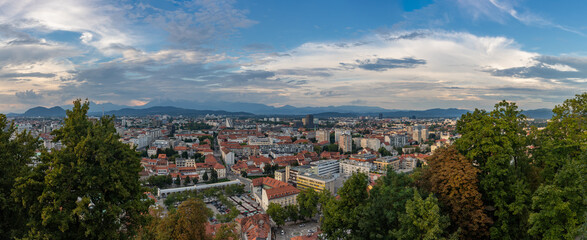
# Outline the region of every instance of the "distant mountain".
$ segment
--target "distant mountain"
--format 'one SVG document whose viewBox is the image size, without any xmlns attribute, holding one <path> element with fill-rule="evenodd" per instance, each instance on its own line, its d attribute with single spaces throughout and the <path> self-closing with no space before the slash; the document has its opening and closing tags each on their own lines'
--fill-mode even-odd
<svg viewBox="0 0 587 240">
<path fill-rule="evenodd" d="M 464 114 L 470 112 L 469 110 L 460 109 L 452 108 L 445 109 L 435 108 L 436 109 L 420 110 L 419 111 L 413 110 L 406 110 L 400 111 L 386 112 L 382 113 L 383 117 L 389 117 L 393 118 L 404 117 L 429 118 L 455 118 L 460 117 Z"/>
<path fill-rule="evenodd" d="M 552 116 L 552 109 L 542 108 L 543 109 L 528 110 L 524 110 L 522 113 L 528 117 L 530 118 L 539 119 L 550 119 Z"/>
<path fill-rule="evenodd" d="M 181 115 L 186 116 L 199 116 L 212 115 L 239 116 L 252 116 L 253 114 L 245 112 L 231 112 L 223 111 L 203 110 L 199 110 L 180 108 L 168 106 L 156 106 L 153 107 L 142 109 L 125 108 L 123 109 L 105 112 L 106 115 L 125 116 L 137 116 L 160 115 L 168 115 L 177 116 Z M 99 115 L 102 113 L 92 113 L 92 115 Z"/>
<path fill-rule="evenodd" d="M 57 106 L 57 107 L 48 108 L 39 106 L 39 107 L 32 108 L 28 110 L 24 113 L 18 116 L 25 117 L 65 117 L 66 115 L 66 111 L 62 108 Z"/>
<path fill-rule="evenodd" d="M 98 104 L 94 102 L 90 101 L 90 107 L 88 112 L 93 113 L 102 113 L 104 110 L 105 112 L 110 111 L 117 110 L 125 108 L 131 108 L 128 106 L 124 105 L 120 105 L 109 103 Z M 61 106 L 65 109 L 72 109 L 74 105 L 64 105 L 66 106 Z"/>
<path fill-rule="evenodd" d="M 240 111 L 252 113 L 258 115 L 297 115 L 314 114 L 328 112 L 351 113 L 387 112 L 391 110 L 378 107 L 360 106 L 339 106 L 317 107 L 296 107 L 288 105 L 281 107 L 275 107 L 257 103 L 233 102 L 224 102 L 220 101 L 208 102 L 204 102 L 181 100 L 162 100 L 161 99 L 152 101 L 145 105 L 137 108 L 144 108 L 156 106 L 171 106 L 189 109 L 199 109 L 220 110 L 232 112 L 238 112 Z"/>
</svg>

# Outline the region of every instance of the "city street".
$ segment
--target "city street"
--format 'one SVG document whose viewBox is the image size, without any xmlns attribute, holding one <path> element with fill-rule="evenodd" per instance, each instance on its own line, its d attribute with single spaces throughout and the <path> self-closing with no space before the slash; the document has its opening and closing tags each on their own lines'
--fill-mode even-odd
<svg viewBox="0 0 587 240">
<path fill-rule="evenodd" d="M 311 222 L 301 223 L 302 222 L 294 223 L 286 223 L 286 225 L 279 228 L 275 228 L 277 229 L 276 234 L 276 239 L 279 240 L 288 240 L 296 236 L 306 235 L 309 233 L 308 230 L 314 231 L 315 232 L 319 226 L 318 222 L 313 221 L 309 221 Z M 281 235 L 281 232 L 282 228 L 285 232 L 285 235 Z"/>
</svg>

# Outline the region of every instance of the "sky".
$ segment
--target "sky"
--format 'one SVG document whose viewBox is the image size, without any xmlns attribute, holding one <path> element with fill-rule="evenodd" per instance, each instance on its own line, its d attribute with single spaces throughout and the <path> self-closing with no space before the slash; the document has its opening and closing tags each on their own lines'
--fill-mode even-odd
<svg viewBox="0 0 587 240">
<path fill-rule="evenodd" d="M 88 99 L 94 102 L 136 106 L 163 99 L 210 102 L 215 101 L 263 103 L 272 106 L 336 106 L 343 105 L 376 106 L 389 109 L 474 108 L 490 108 L 500 100 L 514 101 L 523 109 L 550 108 L 587 89 L 587 1 L 559 0 L 480 0 L 282 1 L 197 0 L 193 1 L 159 0 L 83 0 L 0 0 L 0 112 L 22 112 L 31 107 L 67 105 L 77 98 Z"/>
</svg>

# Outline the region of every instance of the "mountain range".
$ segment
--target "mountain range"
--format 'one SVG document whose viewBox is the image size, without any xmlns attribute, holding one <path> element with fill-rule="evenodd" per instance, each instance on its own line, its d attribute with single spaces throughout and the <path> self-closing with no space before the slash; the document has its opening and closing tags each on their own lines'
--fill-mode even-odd
<svg viewBox="0 0 587 240">
<path fill-rule="evenodd" d="M 450 118 L 460 117 L 461 115 L 471 111 L 464 109 L 458 109 L 454 108 L 442 109 L 438 108 L 425 110 L 405 110 L 387 109 L 379 107 L 346 105 L 340 106 L 312 107 L 296 107 L 288 105 L 280 107 L 269 106 L 264 104 L 239 102 L 206 102 L 175 100 L 155 100 L 141 106 L 132 106 L 118 105 L 110 103 L 98 104 L 90 101 L 90 106 L 89 115 L 98 116 L 103 114 L 121 116 L 135 116 L 158 115 L 166 114 L 170 115 L 201 116 L 208 114 L 231 116 L 250 116 L 254 115 L 263 116 L 299 116 L 309 114 L 314 114 L 316 118 L 339 117 L 346 116 L 350 117 L 357 116 L 377 116 L 381 114 L 385 117 L 390 117 L 394 118 L 401 117 L 431 118 L 435 117 Z M 61 117 L 65 116 L 65 109 L 71 109 L 73 105 L 65 105 L 67 106 L 49 108 L 41 107 L 32 108 L 21 114 L 8 114 L 8 116 L 19 117 Z M 552 115 L 551 109 L 543 109 L 527 110 L 522 113 L 531 118 L 544 119 L 549 119 Z"/>
</svg>

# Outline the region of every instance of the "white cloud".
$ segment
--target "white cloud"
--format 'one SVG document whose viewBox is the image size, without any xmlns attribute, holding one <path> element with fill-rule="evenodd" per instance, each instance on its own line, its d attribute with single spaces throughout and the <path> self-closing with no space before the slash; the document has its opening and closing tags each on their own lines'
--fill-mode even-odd
<svg viewBox="0 0 587 240">
<path fill-rule="evenodd" d="M 362 99 L 372 105 L 390 108 L 424 109 L 446 105 L 457 107 L 472 108 L 482 106 L 490 107 L 500 98 L 516 97 L 503 91 L 498 96 L 494 96 L 495 90 L 508 86 L 524 87 L 538 90 L 567 90 L 571 92 L 576 87 L 571 84 L 546 83 L 540 76 L 518 78 L 514 76 L 492 74 L 485 69 L 525 69 L 537 65 L 540 54 L 521 50 L 519 45 L 511 39 L 500 37 L 479 36 L 462 32 L 430 31 L 418 31 L 418 36 L 401 38 L 397 36 L 412 36 L 411 32 L 393 32 L 385 34 L 375 34 L 354 41 L 340 42 L 309 42 L 289 51 L 257 58 L 255 64 L 243 66 L 242 70 L 261 70 L 275 72 L 274 79 L 291 80 L 302 79 L 307 81 L 297 89 L 290 89 L 292 97 L 290 104 L 305 105 L 338 105 L 346 103 L 351 99 Z M 518 95 L 516 100 L 526 107 L 542 107 L 553 104 L 544 98 L 544 102 L 537 102 L 529 91 Z M 577 71 L 569 65 L 554 63 L 547 66 L 555 71 Z M 284 73 L 284 69 L 294 69 L 306 73 L 303 77 Z M 315 92 L 336 92 L 336 95 L 316 95 Z M 371 69 L 364 67 L 356 67 L 365 63 L 372 64 Z M 311 74 L 314 68 L 318 72 L 323 74 Z"/>
</svg>

